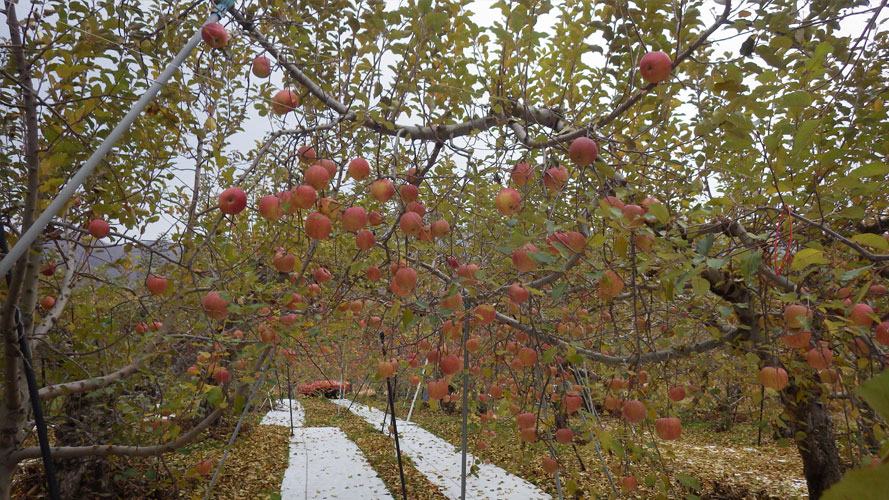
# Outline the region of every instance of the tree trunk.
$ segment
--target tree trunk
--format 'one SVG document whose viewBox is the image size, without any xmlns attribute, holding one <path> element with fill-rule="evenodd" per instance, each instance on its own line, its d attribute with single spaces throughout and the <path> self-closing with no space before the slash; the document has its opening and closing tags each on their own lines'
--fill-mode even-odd
<svg viewBox="0 0 889 500">
<path fill-rule="evenodd" d="M 8 465 L 0 463 L 0 500 L 9 500 L 11 493 L 11 484 L 13 475 L 16 467 L 13 465 Z"/>
<path fill-rule="evenodd" d="M 840 459 L 828 409 L 819 400 L 816 394 L 808 394 L 798 402 L 795 395 L 800 389 L 794 385 L 785 390 L 784 405 L 791 417 L 789 424 L 803 462 L 805 476 L 810 500 L 818 500 L 828 488 L 842 477 L 844 467 Z"/>
</svg>

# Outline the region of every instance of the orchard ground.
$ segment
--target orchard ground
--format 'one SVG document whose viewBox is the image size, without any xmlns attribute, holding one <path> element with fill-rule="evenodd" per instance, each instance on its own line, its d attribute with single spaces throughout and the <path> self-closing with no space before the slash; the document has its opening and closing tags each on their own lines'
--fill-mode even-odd
<svg viewBox="0 0 889 500">
<path fill-rule="evenodd" d="M 685 498 L 688 493 L 704 498 L 739 499 L 781 499 L 808 498 L 800 458 L 793 447 L 777 441 L 770 428 L 763 432 L 761 445 L 757 447 L 757 426 L 749 419 L 756 416 L 756 408 L 741 409 L 729 431 L 715 432 L 722 415 L 710 414 L 708 419 L 686 420 L 680 440 L 657 443 L 667 471 L 675 479 L 666 498 Z M 258 499 L 295 499 L 303 496 L 279 496 L 287 464 L 289 433 L 288 412 L 280 407 L 273 421 L 264 421 L 269 411 L 266 400 L 263 406 L 250 413 L 218 479 L 212 498 L 223 500 Z M 168 498 L 178 490 L 182 498 L 202 497 L 209 480 L 195 471 L 193 465 L 203 459 L 218 464 L 237 419 L 228 416 L 210 430 L 205 439 L 174 454 L 163 463 L 139 460 L 117 464 L 119 471 L 114 480 L 130 485 L 131 498 Z M 394 498 L 400 498 L 401 492 L 394 443 L 381 429 L 322 397 L 298 396 L 305 420 L 297 410 L 295 426 L 340 428 L 353 441 Z M 478 436 L 481 423 L 478 415 L 469 415 L 469 452 L 526 480 L 556 498 L 554 478 L 539 465 L 548 452 L 540 443 L 522 443 L 512 421 L 498 421 L 487 427 L 496 433 L 495 437 Z M 557 444 L 560 453 L 562 479 L 566 498 L 609 498 L 610 486 L 591 440 L 577 435 L 572 447 Z M 460 448 L 461 421 L 459 404 L 446 411 L 418 400 L 411 422 Z M 414 467 L 412 459 L 403 456 L 408 495 L 412 499 L 445 499 L 439 488 Z M 29 461 L 17 476 L 14 498 L 32 498 L 43 493 L 42 470 L 38 461 Z M 654 498 L 659 491 L 645 484 L 646 475 L 659 476 L 658 470 L 635 470 L 641 488 L 627 498 Z M 601 416 L 603 429 L 612 434 L 628 430 L 622 420 L 606 411 Z M 603 453 L 609 471 L 618 482 L 621 477 L 622 459 L 612 450 Z M 385 399 L 380 396 L 358 396 L 355 404 L 366 404 L 384 411 Z M 404 419 L 409 407 L 410 400 L 396 401 L 397 418 Z"/>
</svg>

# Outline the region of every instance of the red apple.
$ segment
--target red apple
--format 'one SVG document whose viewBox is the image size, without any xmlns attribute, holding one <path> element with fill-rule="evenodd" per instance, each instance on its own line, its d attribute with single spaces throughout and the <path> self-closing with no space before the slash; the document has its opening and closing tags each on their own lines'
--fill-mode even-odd
<svg viewBox="0 0 889 500">
<path fill-rule="evenodd" d="M 439 363 L 439 367 L 444 375 L 452 375 L 457 372 L 461 368 L 462 362 L 458 356 L 451 354 L 450 355 L 444 356 Z"/>
<path fill-rule="evenodd" d="M 212 469 L 213 466 L 211 461 L 208 458 L 197 463 L 195 467 L 196 471 L 201 475 L 208 475 Z"/>
<path fill-rule="evenodd" d="M 271 107 L 274 112 L 279 115 L 283 115 L 294 110 L 300 103 L 298 95 L 289 89 L 285 89 L 276 93 L 272 99 Z"/>
<path fill-rule="evenodd" d="M 214 49 L 219 49 L 225 47 L 228 41 L 228 34 L 225 28 L 221 24 L 213 22 L 215 23 L 207 23 L 202 27 L 201 34 L 203 41 L 210 47 Z"/>
<path fill-rule="evenodd" d="M 40 302 L 40 307 L 45 310 L 49 310 L 50 309 L 54 306 L 56 301 L 54 297 L 49 296 L 45 296 Z"/>
<path fill-rule="evenodd" d="M 619 198 L 612 196 L 605 196 L 599 200 L 599 204 L 602 208 L 607 209 L 613 207 L 622 210 L 624 206 L 623 202 Z"/>
<path fill-rule="evenodd" d="M 368 216 L 370 226 L 375 226 L 383 223 L 384 220 L 381 214 L 377 211 L 372 211 Z"/>
<path fill-rule="evenodd" d="M 441 219 L 436 221 L 431 224 L 431 232 L 434 238 L 438 238 L 442 237 L 446 235 L 450 232 L 450 227 L 448 221 Z"/>
<path fill-rule="evenodd" d="M 333 160 L 327 159 L 319 159 L 317 163 L 327 170 L 329 179 L 332 180 L 336 178 L 337 170 L 337 164 Z"/>
<path fill-rule="evenodd" d="M 548 250 L 551 254 L 558 255 L 560 251 L 551 243 L 557 242 L 570 251 L 576 253 L 583 253 L 586 245 L 586 238 L 580 233 L 575 231 L 571 231 L 566 233 L 561 232 L 557 232 L 547 236 Z"/>
<path fill-rule="evenodd" d="M 40 273 L 45 276 L 53 276 L 55 272 L 57 265 L 57 264 L 49 262 L 42 266 Z"/>
<path fill-rule="evenodd" d="M 598 154 L 598 147 L 595 141 L 587 137 L 579 137 L 573 141 L 569 147 L 568 156 L 574 163 L 580 167 L 585 167 L 594 162 Z"/>
<path fill-rule="evenodd" d="M 419 235 L 420 229 L 423 225 L 421 216 L 414 212 L 405 212 L 401 217 L 399 223 L 400 228 L 405 235 L 415 237 Z"/>
<path fill-rule="evenodd" d="M 279 248 L 273 258 L 273 265 L 278 272 L 290 272 L 294 269 L 296 260 L 294 255 L 285 252 Z"/>
<path fill-rule="evenodd" d="M 783 315 L 785 328 L 792 330 L 803 328 L 805 325 L 805 318 L 812 319 L 812 310 L 803 305 L 797 304 L 786 306 Z"/>
<path fill-rule="evenodd" d="M 365 251 L 370 249 L 374 246 L 376 242 L 375 235 L 369 230 L 362 230 L 356 234 L 355 241 L 357 247 L 361 250 Z"/>
<path fill-rule="evenodd" d="M 262 217 L 270 221 L 274 221 L 280 218 L 283 214 L 283 210 L 281 206 L 281 199 L 274 195 L 266 195 L 261 198 L 258 204 L 258 209 Z"/>
<path fill-rule="evenodd" d="M 651 250 L 655 240 L 654 236 L 644 233 L 637 233 L 634 238 L 634 245 L 638 248 L 645 253 L 649 253 Z"/>
<path fill-rule="evenodd" d="M 324 190 L 328 185 L 330 178 L 328 170 L 320 164 L 314 164 L 306 169 L 304 177 L 307 184 L 318 190 Z"/>
<path fill-rule="evenodd" d="M 532 366 L 536 363 L 537 359 L 537 355 L 536 351 L 532 348 L 528 347 L 523 347 L 518 351 L 517 357 L 523 366 L 528 367 Z"/>
<path fill-rule="evenodd" d="M 627 491 L 633 491 L 638 489 L 638 481 L 634 476 L 630 475 L 622 478 L 621 483 L 622 488 Z"/>
<path fill-rule="evenodd" d="M 529 272 L 534 270 L 539 264 L 531 258 L 529 254 L 538 252 L 538 249 L 532 243 L 526 243 L 523 247 L 514 250 L 512 254 L 512 261 L 515 268 L 521 272 Z"/>
<path fill-rule="evenodd" d="M 202 306 L 205 313 L 213 319 L 222 320 L 229 314 L 227 308 L 230 303 L 231 302 L 221 297 L 219 293 L 215 291 L 211 291 L 204 296 L 202 300 Z"/>
<path fill-rule="evenodd" d="M 874 314 L 874 310 L 868 304 L 862 303 L 858 303 L 853 306 L 849 314 L 849 318 L 855 326 L 870 328 L 874 321 L 872 317 Z"/>
<path fill-rule="evenodd" d="M 603 274 L 599 281 L 598 296 L 604 301 L 609 301 L 621 293 L 624 287 L 624 283 L 621 277 L 615 272 L 607 269 Z"/>
<path fill-rule="evenodd" d="M 420 203 L 416 201 L 410 201 L 406 206 L 406 210 L 410 212 L 414 212 L 422 217 L 426 214 L 426 208 Z"/>
<path fill-rule="evenodd" d="M 646 53 L 640 61 L 639 68 L 643 79 L 650 83 L 655 84 L 659 83 L 669 78 L 672 68 L 672 61 L 666 53 L 659 51 Z"/>
<path fill-rule="evenodd" d="M 107 237 L 110 233 L 110 226 L 105 220 L 101 219 L 94 219 L 89 222 L 88 228 L 88 232 L 95 238 L 99 239 Z"/>
<path fill-rule="evenodd" d="M 520 429 L 527 428 L 533 428 L 536 422 L 536 416 L 532 413 L 526 412 L 517 415 L 516 418 L 517 423 Z"/>
<path fill-rule="evenodd" d="M 335 219 L 339 217 L 341 206 L 339 202 L 332 198 L 326 197 L 319 200 L 319 212 L 328 217 L 332 219 Z"/>
<path fill-rule="evenodd" d="M 555 473 L 558 470 L 559 466 L 558 462 L 554 459 L 550 457 L 544 457 L 541 463 L 543 468 L 546 473 L 551 474 Z"/>
<path fill-rule="evenodd" d="M 410 291 L 416 286 L 417 280 L 417 271 L 407 267 L 402 267 L 395 273 L 394 280 L 398 287 L 405 290 Z"/>
<path fill-rule="evenodd" d="M 291 202 L 294 207 L 302 209 L 308 209 L 312 207 L 316 200 L 316 189 L 309 185 L 300 185 L 295 188 L 291 197 Z"/>
<path fill-rule="evenodd" d="M 379 361 L 377 365 L 377 375 L 381 378 L 387 378 L 394 374 L 397 368 L 397 364 L 387 361 Z"/>
<path fill-rule="evenodd" d="M 500 190 L 494 201 L 494 204 L 500 214 L 504 216 L 511 216 L 517 213 L 521 200 L 521 195 L 515 189 L 509 188 L 505 188 Z"/>
<path fill-rule="evenodd" d="M 546 171 L 544 177 L 544 184 L 549 191 L 553 192 L 557 192 L 563 189 L 569 178 L 569 174 L 567 170 L 564 166 L 560 165 L 556 168 L 551 168 Z"/>
<path fill-rule="evenodd" d="M 382 273 L 379 268 L 375 266 L 370 266 L 366 271 L 366 276 L 368 280 L 373 281 L 378 281 L 382 277 Z"/>
<path fill-rule="evenodd" d="M 631 423 L 637 423 L 645 419 L 646 415 L 646 409 L 643 403 L 637 400 L 630 400 L 625 403 L 622 412 L 622 418 Z"/>
<path fill-rule="evenodd" d="M 511 179 L 518 187 L 524 187 L 533 176 L 533 169 L 527 162 L 521 162 L 516 164 L 511 173 Z"/>
<path fill-rule="evenodd" d="M 658 418 L 655 422 L 655 427 L 657 435 L 662 439 L 667 440 L 674 440 L 679 438 L 681 433 L 681 423 L 679 419 L 674 417 L 668 417 L 666 418 Z"/>
<path fill-rule="evenodd" d="M 317 158 L 316 153 L 313 147 L 307 145 L 303 145 L 298 148 L 297 155 L 301 163 L 310 164 L 308 165 L 314 164 Z"/>
<path fill-rule="evenodd" d="M 230 374 L 227 370 L 223 369 L 219 369 L 214 372 L 213 376 L 215 380 L 218 384 L 224 384 L 230 380 Z"/>
<path fill-rule="evenodd" d="M 412 184 L 406 184 L 401 186 L 400 191 L 400 197 L 404 203 L 409 203 L 415 201 L 419 198 L 419 191 L 418 187 Z"/>
<path fill-rule="evenodd" d="M 368 177 L 370 173 L 370 168 L 366 159 L 358 157 L 354 159 L 349 163 L 347 172 L 349 176 L 356 180 L 361 181 Z"/>
<path fill-rule="evenodd" d="M 318 212 L 313 212 L 307 216 L 304 226 L 307 234 L 312 238 L 318 240 L 326 240 L 332 231 L 332 224 L 330 219 L 324 215 Z"/>
<path fill-rule="evenodd" d="M 645 214 L 645 210 L 641 206 L 633 204 L 627 204 L 621 209 L 624 216 L 629 222 L 627 227 L 634 228 L 641 227 L 644 222 L 643 215 Z"/>
<path fill-rule="evenodd" d="M 314 274 L 315 278 L 318 283 L 325 283 L 332 279 L 332 275 L 329 270 L 323 267 L 319 267 Z"/>
<path fill-rule="evenodd" d="M 252 73 L 256 76 L 260 78 L 266 78 L 270 76 L 271 72 L 271 62 L 267 57 L 259 56 L 253 59 L 252 66 Z"/>
<path fill-rule="evenodd" d="M 820 345 L 810 349 L 806 353 L 806 361 L 811 367 L 819 370 L 826 368 L 832 363 L 833 355 L 830 349 L 824 345 Z"/>
<path fill-rule="evenodd" d="M 218 206 L 221 212 L 225 214 L 232 215 L 238 214 L 246 207 L 247 199 L 245 192 L 241 189 L 236 187 L 232 187 L 223 191 L 218 198 Z"/>
<path fill-rule="evenodd" d="M 447 396 L 449 388 L 446 380 L 438 380 L 429 382 L 427 386 L 429 397 L 434 400 L 440 400 Z"/>
<path fill-rule="evenodd" d="M 350 207 L 344 211 L 341 221 L 343 228 L 347 231 L 358 231 L 364 228 L 367 223 L 367 212 L 361 207 Z"/>
<path fill-rule="evenodd" d="M 370 187 L 371 194 L 378 202 L 385 203 L 394 195 L 394 188 L 391 182 L 387 179 L 380 179 L 373 182 Z"/>
<path fill-rule="evenodd" d="M 786 371 L 782 368 L 768 366 L 761 369 L 759 377 L 763 386 L 779 391 L 786 387 L 789 381 Z"/>
<path fill-rule="evenodd" d="M 161 276 L 153 275 L 149 275 L 146 281 L 146 286 L 150 293 L 155 295 L 159 295 L 164 293 L 168 286 L 168 280 Z"/>
<path fill-rule="evenodd" d="M 675 386 L 668 391 L 668 396 L 671 401 L 678 402 L 683 400 L 686 396 L 686 392 L 684 387 L 680 386 Z"/>
<path fill-rule="evenodd" d="M 875 336 L 876 340 L 885 346 L 889 346 L 889 321 L 882 321 L 875 329 Z"/>
<path fill-rule="evenodd" d="M 519 283 L 513 283 L 509 289 L 509 295 L 511 299 L 515 302 L 520 304 L 528 301 L 530 295 L 529 291 L 525 288 Z"/>
<path fill-rule="evenodd" d="M 556 441 L 560 443 L 565 445 L 570 444 L 573 440 L 573 431 L 569 428 L 561 428 L 556 431 L 555 436 Z"/>
</svg>

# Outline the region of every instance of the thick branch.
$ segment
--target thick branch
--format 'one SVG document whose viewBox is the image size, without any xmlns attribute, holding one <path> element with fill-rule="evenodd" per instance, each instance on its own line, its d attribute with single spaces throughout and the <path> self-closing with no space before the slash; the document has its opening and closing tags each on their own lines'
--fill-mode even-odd
<svg viewBox="0 0 889 500">
<path fill-rule="evenodd" d="M 152 356 L 148 355 L 142 357 L 136 361 L 116 371 L 105 376 L 58 384 L 44 387 L 39 390 L 39 396 L 41 400 L 48 400 L 60 396 L 73 393 L 80 393 L 87 392 L 103 388 L 132 374 L 145 365 Z"/>
<path fill-rule="evenodd" d="M 479 117 L 460 123 L 432 127 L 417 125 L 388 124 L 365 117 L 362 125 L 377 132 L 392 136 L 404 135 L 415 139 L 441 142 L 508 123 L 523 144 L 531 148 L 551 147 L 592 133 L 614 120 L 653 89 L 656 85 L 650 84 L 638 91 L 608 114 L 580 128 L 554 137 L 544 142 L 531 141 L 526 131 L 519 124 L 510 121 L 510 117 L 545 126 L 558 133 L 571 125 L 553 110 L 525 105 L 514 104 L 508 112 L 509 116 L 502 114 Z M 327 93 L 294 63 L 285 59 L 280 51 L 249 21 L 233 7 L 229 12 L 251 38 L 259 44 L 282 65 L 289 75 L 329 108 L 339 114 L 343 121 L 355 121 L 358 117 L 357 113 L 331 95 Z M 680 54 L 673 61 L 673 68 L 677 67 L 697 49 L 722 25 L 727 21 L 731 8 L 731 1 L 726 1 L 723 13 L 714 23 Z"/>
<path fill-rule="evenodd" d="M 62 284 L 54 305 L 44 317 L 40 325 L 38 325 L 30 339 L 32 343 L 46 335 L 64 311 L 64 309 L 71 294 L 76 266 L 74 255 L 75 244 L 68 244 L 68 250 L 63 258 L 66 264 L 65 272 L 62 279 Z"/>
<path fill-rule="evenodd" d="M 76 458 L 90 456 L 116 456 L 145 457 L 156 456 L 174 451 L 190 443 L 195 439 L 218 418 L 223 414 L 225 408 L 217 408 L 206 417 L 196 426 L 172 442 L 151 446 L 131 446 L 109 445 L 77 446 L 53 447 L 51 451 L 53 457 L 57 459 L 62 458 Z M 36 458 L 42 456 L 39 447 L 27 447 L 8 455 L 6 462 L 14 464 L 26 459 Z"/>
</svg>

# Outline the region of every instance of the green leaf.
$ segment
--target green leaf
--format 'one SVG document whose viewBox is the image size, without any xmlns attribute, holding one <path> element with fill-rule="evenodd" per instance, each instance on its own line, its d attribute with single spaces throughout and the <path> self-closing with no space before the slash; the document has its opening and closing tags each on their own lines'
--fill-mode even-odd
<svg viewBox="0 0 889 500">
<path fill-rule="evenodd" d="M 427 28 L 431 31 L 435 32 L 439 31 L 444 27 L 447 22 L 448 18 L 448 14 L 445 12 L 431 12 L 431 13 L 424 15 L 423 18 Z"/>
<path fill-rule="evenodd" d="M 401 320 L 403 329 L 407 329 L 408 326 L 414 318 L 414 312 L 410 309 L 406 309 L 402 312 L 402 316 Z"/>
<path fill-rule="evenodd" d="M 794 157 L 798 156 L 804 147 L 810 147 L 811 145 L 812 137 L 820 122 L 820 119 L 811 119 L 802 123 L 799 127 L 794 138 L 793 148 L 791 153 Z"/>
<path fill-rule="evenodd" d="M 694 491 L 700 491 L 700 485 L 698 481 L 693 477 L 682 473 L 676 475 L 676 480 L 686 487 Z"/>
<path fill-rule="evenodd" d="M 847 271 L 840 276 L 840 281 L 847 282 L 855 279 L 862 273 L 872 268 L 872 266 L 865 266 L 863 267 Z"/>
<path fill-rule="evenodd" d="M 884 177 L 889 174 L 889 165 L 880 163 L 872 163 L 853 170 L 849 174 L 849 176 L 854 178 L 873 177 Z"/>
<path fill-rule="evenodd" d="M 811 248 L 806 248 L 801 250 L 795 254 L 791 265 L 791 269 L 796 270 L 801 270 L 810 265 L 819 264 L 825 264 L 830 261 L 823 256 L 823 251 Z"/>
<path fill-rule="evenodd" d="M 560 283 L 554 287 L 551 293 L 551 297 L 553 301 L 557 301 L 561 298 L 564 293 L 568 288 L 568 283 Z"/>
<path fill-rule="evenodd" d="M 745 283 L 749 283 L 751 278 L 754 276 L 758 269 L 761 261 L 762 253 L 761 249 L 756 251 L 747 251 L 741 259 L 741 269 L 745 278 Z"/>
<path fill-rule="evenodd" d="M 781 99 L 782 103 L 789 108 L 801 108 L 809 106 L 812 102 L 812 98 L 808 92 L 803 90 L 786 93 Z"/>
<path fill-rule="evenodd" d="M 701 255 L 706 256 L 712 247 L 714 242 L 715 238 L 713 234 L 707 234 L 698 242 L 697 247 L 697 252 Z"/>
<path fill-rule="evenodd" d="M 884 371 L 879 375 L 859 385 L 858 391 L 864 400 L 879 414 L 884 418 L 889 419 L 889 371 Z"/>
<path fill-rule="evenodd" d="M 546 264 L 554 262 L 558 259 L 546 253 L 540 252 L 528 252 L 528 255 L 531 259 L 540 264 Z"/>
<path fill-rule="evenodd" d="M 663 204 L 657 203 L 653 203 L 649 205 L 648 210 L 660 223 L 665 224 L 669 223 L 670 217 L 669 213 L 667 209 Z"/>
<path fill-rule="evenodd" d="M 876 467 L 867 467 L 855 469 L 847 472 L 840 481 L 828 489 L 821 498 L 825 500 L 880 500 L 886 498 L 886 493 L 889 489 L 889 464 L 883 464 Z"/>
<path fill-rule="evenodd" d="M 214 407 L 218 407 L 221 403 L 223 399 L 221 388 L 218 386 L 214 386 L 207 392 L 205 396 L 207 401 L 210 405 Z"/>
<path fill-rule="evenodd" d="M 705 260 L 709 268 L 718 270 L 722 268 L 728 259 L 722 258 L 709 258 Z"/>
<path fill-rule="evenodd" d="M 889 241 L 888 241 L 880 235 L 869 233 L 853 235 L 851 239 L 857 243 L 880 250 L 889 250 Z"/>
<path fill-rule="evenodd" d="M 696 276 L 691 279 L 693 289 L 697 295 L 704 296 L 709 292 L 709 283 L 706 279 Z"/>
</svg>

